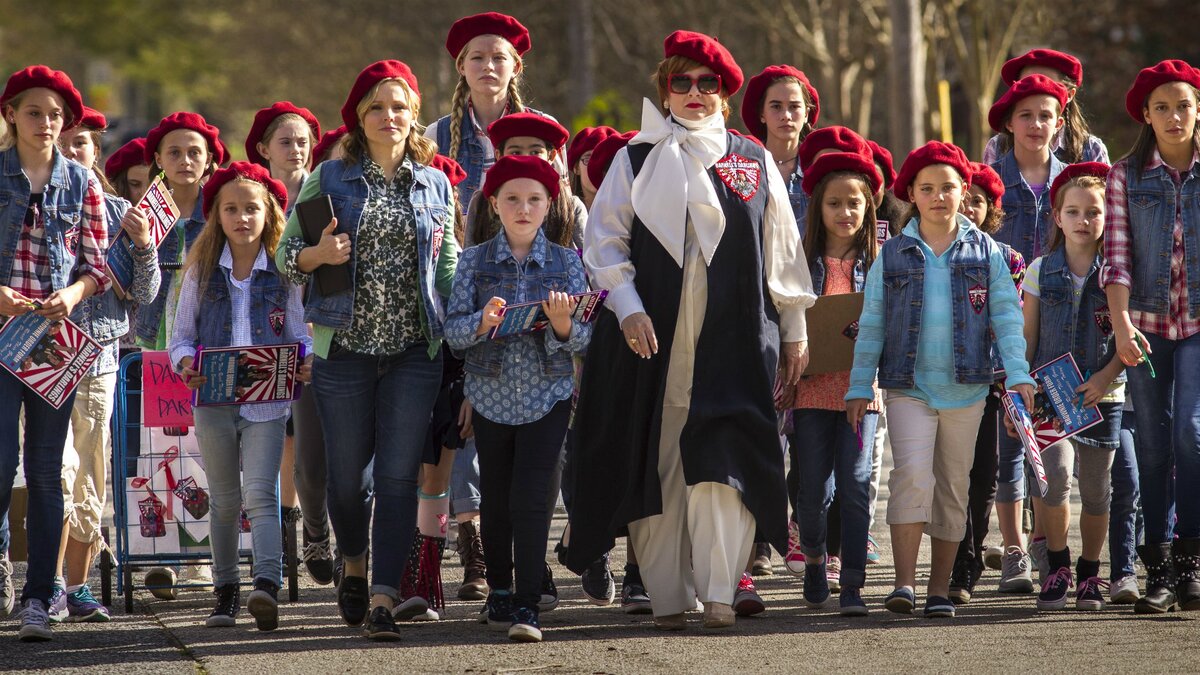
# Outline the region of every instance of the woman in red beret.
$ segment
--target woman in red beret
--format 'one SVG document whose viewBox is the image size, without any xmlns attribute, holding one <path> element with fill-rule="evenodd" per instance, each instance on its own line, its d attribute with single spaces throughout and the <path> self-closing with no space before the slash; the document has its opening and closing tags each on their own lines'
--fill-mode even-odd
<svg viewBox="0 0 1200 675">
<path fill-rule="evenodd" d="M 584 128 L 578 132 L 572 140 L 567 152 L 567 168 L 570 173 L 570 182 L 571 192 L 583 201 L 585 208 L 590 209 L 598 187 L 592 183 L 588 177 L 588 164 L 594 150 L 598 144 L 607 138 L 618 133 L 614 128 L 606 126 Z"/>
<path fill-rule="evenodd" d="M 284 183 L 288 190 L 289 209 L 294 208 L 300 187 L 314 164 L 312 151 L 321 135 L 320 124 L 311 111 L 297 106 L 289 101 L 280 101 L 257 112 L 245 143 L 245 149 L 248 160 L 267 166 L 270 170 L 273 178 Z"/>
<path fill-rule="evenodd" d="M 343 125 L 335 129 L 327 131 L 322 135 L 321 139 L 312 150 L 312 164 L 315 166 L 329 159 L 341 159 L 342 153 L 340 141 L 346 133 L 346 127 Z"/>
<path fill-rule="evenodd" d="M 104 165 L 104 173 L 117 195 L 134 204 L 139 203 L 150 185 L 150 165 L 145 159 L 145 138 L 136 138 L 129 141 L 109 156 Z"/>
<path fill-rule="evenodd" d="M 350 288 L 309 287 L 305 316 L 313 325 L 315 361 L 313 382 L 326 445 L 329 516 L 345 561 L 345 572 L 337 591 L 341 618 L 373 639 L 394 640 L 400 638 L 392 615 L 418 524 L 418 478 L 430 417 L 442 375 L 441 346 L 445 296 L 449 294 L 459 247 L 449 228 L 454 207 L 446 174 L 429 166 L 437 148 L 419 133 L 420 92 L 417 78 L 406 64 L 390 59 L 367 66 L 355 80 L 340 113 L 348 131 L 342 142 L 344 158 L 321 163 L 305 182 L 298 197 L 301 202 L 327 195 L 335 214 L 316 244 L 307 244 L 295 211 L 289 219 L 275 259 L 280 268 L 294 283 L 309 283 L 311 273 L 323 265 L 348 266 Z M 369 550 L 373 579 L 369 586 L 366 576 Z"/>
<path fill-rule="evenodd" d="M 803 175 L 797 156 L 799 145 L 815 127 L 820 111 L 820 100 L 817 92 L 803 72 L 789 65 L 771 65 L 749 80 L 740 111 L 742 121 L 750 133 L 765 144 L 778 170 L 784 175 L 794 216 L 803 239 L 808 208 L 808 198 L 801 186 Z"/>
<path fill-rule="evenodd" d="M 1147 570 L 1147 590 L 1134 606 L 1137 613 L 1165 613 L 1178 604 L 1188 610 L 1200 610 L 1200 490 L 1200 434 L 1193 423 L 1200 409 L 1195 365 L 1200 358 L 1200 217 L 1193 205 L 1200 191 L 1200 128 L 1197 124 L 1197 108 L 1200 103 L 1200 71 L 1182 60 L 1168 60 L 1140 71 L 1125 99 L 1127 113 L 1142 127 L 1132 150 L 1114 165 L 1107 179 L 1104 253 L 1107 263 L 1100 278 L 1108 299 L 1117 353 L 1128 367 L 1129 391 L 1136 404 L 1139 481 L 1145 520 L 1145 544 L 1137 551 Z"/>
<path fill-rule="evenodd" d="M 1062 113 L 1064 123 L 1060 131 L 1055 135 L 1051 146 L 1057 158 L 1067 164 L 1091 161 L 1109 163 L 1109 152 L 1102 140 L 1091 134 L 1078 99 L 1078 90 L 1082 86 L 1083 72 L 1082 66 L 1077 57 L 1051 49 L 1034 49 L 1022 55 L 1009 60 L 1002 67 L 1001 76 L 1005 85 L 1010 86 L 1022 78 L 1035 74 L 1044 75 L 1067 88 L 1069 96 Z M 983 163 L 992 165 L 1013 145 L 1001 133 L 990 138 L 983 154 Z"/>
<path fill-rule="evenodd" d="M 889 477 L 887 520 L 891 529 L 896 586 L 884 603 L 889 612 L 912 613 L 915 607 L 916 564 L 923 534 L 932 538 L 932 560 L 924 614 L 928 617 L 954 617 L 956 608 L 948 596 L 951 571 L 966 526 L 966 493 L 980 421 L 993 377 L 993 344 L 999 352 L 1006 374 L 1006 388 L 1018 391 L 1029 407 L 1035 393 L 1024 356 L 1021 309 L 1004 254 L 991 238 L 974 227 L 958 210 L 973 171 L 961 148 L 933 140 L 908 155 L 892 189 L 913 203 L 913 214 L 901 234 L 886 241 L 868 274 L 849 390 L 846 394 L 848 422 L 857 427 L 874 399 L 873 383 L 884 389 L 894 466 Z M 952 302 L 931 302 L 930 298 L 950 298 Z"/>
<path fill-rule="evenodd" d="M 64 155 L 93 170 L 105 190 L 104 201 L 109 240 L 114 242 L 123 228 L 132 243 L 133 281 L 121 296 L 113 288 L 85 299 L 78 326 L 101 345 L 102 352 L 78 384 L 72 417 L 73 461 L 64 462 L 63 473 L 66 516 L 63 543 L 59 552 L 57 576 L 66 578 L 63 593 L 58 587 L 51 608 L 52 617 L 66 617 L 73 621 L 108 621 L 108 611 L 92 594 L 87 583 L 89 570 L 102 545 L 100 526 L 104 513 L 111 421 L 119 358 L 119 339 L 129 330 L 130 312 L 136 304 L 151 303 L 158 291 L 161 277 L 146 214 L 115 193 L 100 172 L 101 137 L 107 127 L 107 119 L 99 112 L 84 105 L 81 123 L 61 135 L 59 141 Z"/>
<path fill-rule="evenodd" d="M 168 350 L 172 363 L 190 389 L 197 390 L 207 381 L 194 362 L 201 347 L 214 348 L 301 343 L 308 355 L 300 369 L 297 380 L 311 381 L 312 343 L 303 315 L 301 287 L 291 284 L 276 267 L 273 255 L 282 235 L 287 188 L 258 163 L 237 162 L 215 172 L 203 188 L 202 207 L 208 221 L 189 251 Z M 239 565 L 240 514 L 244 511 L 250 521 L 253 587 L 245 605 L 262 632 L 278 627 L 278 591 L 282 583 L 282 543 L 278 484 L 289 405 L 286 401 L 225 406 L 198 406 L 193 409 L 198 445 L 206 468 L 211 510 L 209 517 L 216 605 L 204 624 L 208 627 L 233 627 L 240 610 Z"/>
<path fill-rule="evenodd" d="M 0 210 L 8 234 L 0 245 L 0 315 L 5 321 L 32 314 L 56 324 L 71 316 L 83 300 L 110 287 L 105 268 L 108 233 L 101 186 L 88 169 L 67 159 L 56 145 L 62 132 L 83 118 L 82 98 L 66 74 L 38 64 L 13 73 L 0 96 L 0 114 L 5 122 L 0 133 L 0 191 L 9 196 Z M 64 510 L 61 479 L 63 451 L 75 394 L 69 394 L 59 408 L 51 405 L 9 369 L 0 371 L 0 512 L 7 513 L 11 501 L 12 485 L 22 451 L 17 432 L 18 419 L 24 406 L 24 466 L 29 502 L 26 530 L 29 534 L 27 579 L 21 599 L 21 626 L 17 634 L 22 641 L 51 640 L 49 610 Z M 11 590 L 5 603 L 6 613 L 12 609 Z"/>
<path fill-rule="evenodd" d="M 653 77 L 658 103 L 644 102 L 641 131 L 615 158 L 594 203 L 583 251 L 593 284 L 610 292 L 585 367 L 574 431 L 572 539 L 567 562 L 578 572 L 612 547 L 614 538 L 627 528 L 636 548 L 658 627 L 681 631 L 698 596 L 705 606 L 704 625 L 712 630 L 733 626 L 735 595 L 745 596 L 747 611 L 762 611 L 749 576 L 743 573 L 757 530 L 780 551 L 787 545 L 787 496 L 772 391 L 776 383 L 795 384 L 806 365 L 805 308 L 815 300 L 807 268 L 799 262 L 799 238 L 781 174 L 767 169 L 768 155 L 760 145 L 725 131 L 730 98 L 741 86 L 744 76 L 729 52 L 712 37 L 678 30 L 664 41 L 664 58 Z"/>
</svg>

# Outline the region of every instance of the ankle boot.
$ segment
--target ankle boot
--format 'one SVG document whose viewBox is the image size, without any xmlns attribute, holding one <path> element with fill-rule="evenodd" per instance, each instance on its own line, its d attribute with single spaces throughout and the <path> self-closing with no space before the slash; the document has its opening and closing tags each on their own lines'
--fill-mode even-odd
<svg viewBox="0 0 1200 675">
<path fill-rule="evenodd" d="M 488 592 L 488 586 L 486 580 L 486 568 L 480 534 L 474 522 L 469 521 L 460 524 L 458 534 L 458 551 L 464 572 L 464 580 L 458 591 L 458 598 L 465 600 L 473 600 L 486 599 Z"/>
<path fill-rule="evenodd" d="M 1147 571 L 1147 592 L 1135 602 L 1135 613 L 1144 614 L 1155 614 L 1169 612 L 1177 608 L 1175 590 L 1176 578 L 1172 559 L 1171 544 L 1169 542 L 1158 544 L 1148 544 L 1137 547 L 1139 557 L 1143 562 Z"/>
<path fill-rule="evenodd" d="M 1184 610 L 1200 610 L 1200 539 L 1190 538 L 1175 540 L 1173 548 L 1174 563 L 1177 580 L 1175 589 L 1178 602 Z"/>
</svg>

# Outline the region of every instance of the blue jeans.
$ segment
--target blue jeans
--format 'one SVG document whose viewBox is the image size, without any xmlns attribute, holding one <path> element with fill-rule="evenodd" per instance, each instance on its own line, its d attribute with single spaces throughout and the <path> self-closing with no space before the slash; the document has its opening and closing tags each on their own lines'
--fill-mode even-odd
<svg viewBox="0 0 1200 675">
<path fill-rule="evenodd" d="M 287 417 L 265 422 L 252 422 L 239 415 L 240 406 L 196 407 L 193 412 L 198 445 L 204 461 L 211 502 L 210 539 L 213 561 L 213 579 L 216 586 L 238 583 L 240 515 L 243 507 L 250 522 L 253 558 L 253 577 L 282 585 L 282 543 L 278 483 Z"/>
<path fill-rule="evenodd" d="M 808 558 L 826 555 L 827 525 L 828 511 L 836 489 L 841 508 L 841 582 L 843 586 L 862 588 L 865 582 L 866 551 L 869 522 L 869 494 L 873 447 L 879 415 L 873 412 L 865 414 L 858 432 L 847 422 L 845 411 L 812 409 L 798 409 L 793 412 L 793 430 L 789 438 L 789 445 L 795 449 L 799 479 L 797 498 L 802 551 Z"/>
<path fill-rule="evenodd" d="M 1158 376 L 1152 379 L 1147 365 L 1128 368 L 1129 389 L 1135 403 L 1137 434 L 1136 452 L 1141 496 L 1145 519 L 1145 538 L 1147 546 L 1170 542 L 1174 533 L 1183 538 L 1200 538 L 1200 479 L 1200 333 L 1179 341 L 1168 340 L 1154 334 L 1146 334 L 1152 353 L 1148 356 Z M 1173 506 L 1178 517 L 1173 527 L 1171 512 Z M 1186 487 L 1176 491 L 1177 485 Z"/>
<path fill-rule="evenodd" d="M 63 523 L 64 503 L 61 482 L 63 451 L 75 395 L 71 394 L 57 410 L 37 395 L 7 370 L 0 370 L 0 513 L 7 514 L 11 504 L 12 490 L 21 451 L 18 441 L 18 416 L 23 402 L 25 415 L 23 468 L 28 492 L 26 530 L 28 537 L 28 569 L 21 601 L 37 599 L 49 604 Z M 9 531 L 6 525 L 0 533 L 0 550 L 7 552 L 9 547 Z"/>
<path fill-rule="evenodd" d="M 1013 503 L 1023 500 L 1026 496 L 1026 484 L 1024 467 L 1025 459 L 1023 447 L 1020 441 L 1011 437 L 1006 433 L 1003 418 L 998 416 L 997 424 L 998 434 L 998 465 L 997 488 L 995 503 Z M 1002 416 L 1006 414 L 1001 406 L 996 414 Z"/>
<path fill-rule="evenodd" d="M 1135 574 L 1134 562 L 1136 553 L 1135 547 L 1140 541 L 1139 505 L 1138 468 L 1135 452 L 1136 425 L 1133 412 L 1126 410 L 1122 416 L 1120 444 L 1115 455 L 1111 472 L 1112 494 L 1109 527 L 1110 572 L 1113 581 L 1127 575 Z"/>
<path fill-rule="evenodd" d="M 451 510 L 455 515 L 480 510 L 481 497 L 480 492 L 480 471 L 475 438 L 466 439 L 465 446 L 457 451 L 452 469 L 450 485 L 451 501 Z"/>
<path fill-rule="evenodd" d="M 424 451 L 431 414 L 442 378 L 441 352 L 431 360 L 426 353 L 427 347 L 423 342 L 393 356 L 372 356 L 334 348 L 328 359 L 316 358 L 313 371 L 315 392 L 326 448 L 328 504 L 330 519 L 341 551 L 349 559 L 359 559 L 372 547 L 372 593 L 396 596 L 415 532 L 418 495 L 418 472 Z M 372 491 L 374 495 L 374 516 L 372 520 Z"/>
</svg>

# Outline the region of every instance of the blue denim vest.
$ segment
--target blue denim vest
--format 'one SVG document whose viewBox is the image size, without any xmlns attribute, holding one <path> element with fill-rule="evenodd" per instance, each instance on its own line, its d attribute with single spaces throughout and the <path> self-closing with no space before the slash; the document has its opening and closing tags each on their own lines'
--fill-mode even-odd
<svg viewBox="0 0 1200 675">
<path fill-rule="evenodd" d="M 1131 233 L 1133 266 L 1129 305 L 1130 309 L 1160 314 L 1168 313 L 1171 279 L 1171 256 L 1176 209 L 1180 208 L 1183 224 L 1183 236 L 1188 292 L 1188 314 L 1194 318 L 1200 311 L 1200 163 L 1193 165 L 1191 171 L 1181 175 L 1182 188 L 1178 191 L 1164 164 L 1147 170 L 1139 178 L 1133 166 L 1134 161 L 1127 159 L 1126 185 L 1129 228 Z"/>
<path fill-rule="evenodd" d="M 104 293 L 86 298 L 81 304 L 81 315 L 78 324 L 85 332 L 99 342 L 103 343 L 124 336 L 129 329 L 127 302 L 119 298 L 115 290 L 111 289 Z M 121 231 L 121 220 L 131 205 L 128 201 L 118 196 L 105 194 L 104 203 L 110 245 Z"/>
<path fill-rule="evenodd" d="M 158 256 L 161 273 L 161 281 L 158 294 L 152 303 L 139 308 L 135 330 L 137 339 L 152 342 L 157 340 L 159 331 L 167 300 L 175 274 L 182 268 L 185 251 L 189 249 L 204 228 L 205 218 L 203 213 L 202 198 L 198 198 L 191 216 L 180 218 L 158 247 Z"/>
<path fill-rule="evenodd" d="M 814 291 L 818 297 L 824 295 L 826 271 L 823 256 L 819 255 L 810 263 L 810 272 Z M 867 268 L 865 255 L 860 252 L 853 270 L 853 292 L 860 292 L 864 290 Z"/>
<path fill-rule="evenodd" d="M 475 194 L 482 187 L 484 176 L 485 149 L 481 140 L 476 134 L 476 130 L 469 114 L 464 111 L 461 122 L 461 141 L 457 156 L 453 158 L 460 164 L 467 174 L 467 178 L 457 186 L 460 205 L 468 205 Z M 435 139 L 440 154 L 447 156 L 451 145 L 451 117 L 447 115 L 440 118 L 432 125 L 435 131 Z M 526 107 L 523 112 L 544 115 L 541 111 Z M 497 147 L 494 152 L 500 153 Z"/>
<path fill-rule="evenodd" d="M 879 367 L 879 387 L 884 388 L 912 388 L 921 326 L 925 269 L 925 255 L 918 240 L 902 233 L 884 243 L 880 253 L 883 264 L 883 288 L 886 324 L 889 328 L 885 341 Z M 961 384 L 989 384 L 993 382 L 993 367 L 990 355 L 993 340 L 990 328 L 990 314 L 986 300 L 980 312 L 973 311 L 971 300 L 972 290 L 988 289 L 990 278 L 990 258 L 997 244 L 987 235 L 973 228 L 950 245 L 949 253 L 954 331 L 954 368 L 956 381 Z"/>
<path fill-rule="evenodd" d="M 478 268 L 475 272 L 476 306 L 481 307 L 492 297 L 514 298 L 521 297 L 528 301 L 547 298 L 550 291 L 568 291 L 567 256 L 578 254 L 546 240 L 546 257 L 544 266 L 540 268 L 530 264 L 524 274 L 512 257 L 501 261 L 496 259 L 497 236 L 483 244 Z M 506 344 L 512 340 L 535 341 L 539 364 L 543 375 L 550 377 L 570 376 L 574 373 L 572 354 L 562 349 L 550 356 L 542 346 L 544 337 L 540 332 L 485 341 L 465 351 L 465 372 L 486 377 L 497 377 L 501 375 Z M 539 231 L 538 236 L 544 238 L 544 234 Z"/>
<path fill-rule="evenodd" d="M 67 242 L 72 239 L 78 244 L 89 170 L 65 157 L 54 147 L 50 178 L 43 192 L 42 211 L 49 256 L 51 289 L 56 292 L 70 285 L 78 258 L 78 250 L 71 251 Z M 0 154 L 0 227 L 4 228 L 0 244 L 0 284 L 6 285 L 10 283 L 17 247 L 30 201 L 31 185 L 21 166 L 17 149 L 13 147 Z M 77 307 L 71 319 L 80 316 Z"/>
<path fill-rule="evenodd" d="M 805 235 L 810 198 L 802 188 L 803 174 L 798 159 L 794 162 L 794 169 L 786 178 L 786 184 L 789 202 L 798 227 L 800 238 L 802 242 Z"/>
<path fill-rule="evenodd" d="M 1004 378 L 1005 372 L 1002 358 L 998 346 L 995 342 L 993 333 L 993 341 L 991 347 L 991 355 L 995 380 L 1000 383 Z M 1013 248 L 1005 243 L 993 240 L 993 242 L 1000 250 L 1005 261 L 1011 261 Z M 1011 263 L 1010 265 L 1010 274 L 1011 272 Z"/>
<path fill-rule="evenodd" d="M 1099 285 L 1099 270 L 1103 260 L 1098 254 L 1092 264 L 1085 281 L 1078 308 L 1074 304 L 1074 287 L 1066 260 L 1065 247 L 1061 246 L 1042 259 L 1039 275 L 1039 312 L 1038 345 L 1033 365 L 1034 369 L 1068 352 L 1072 353 L 1078 367 L 1083 371 L 1097 372 L 1106 366 L 1113 357 L 1112 324 L 1106 295 Z M 1115 381 L 1124 381 L 1125 374 L 1123 370 Z"/>
<path fill-rule="evenodd" d="M 1055 155 L 1051 154 L 1049 176 L 1040 198 L 1036 198 L 1020 173 L 1014 153 L 1011 149 L 998 161 L 992 165 L 1003 181 L 1005 190 L 1002 200 L 1004 215 L 1003 223 L 995 235 L 996 240 L 1010 245 L 1023 255 L 1026 261 L 1032 261 L 1041 255 L 1050 228 L 1054 227 L 1051 213 L 1050 186 L 1065 166 Z"/>
<path fill-rule="evenodd" d="M 285 331 L 276 332 L 270 324 L 271 312 L 286 312 L 289 289 L 288 284 L 276 270 L 273 260 L 268 255 L 268 270 L 254 269 L 251 274 L 249 316 L 254 345 L 280 344 L 284 342 Z M 230 270 L 218 264 L 210 276 L 200 298 L 203 311 L 196 312 L 198 344 L 208 347 L 242 346 L 232 344 L 232 308 Z"/>
<path fill-rule="evenodd" d="M 413 181 L 411 197 L 416 223 L 420 295 L 424 303 L 424 314 L 428 328 L 427 340 L 442 339 L 445 314 L 444 301 L 435 289 L 435 274 L 443 236 L 451 229 L 452 198 L 450 183 L 443 173 L 412 161 Z M 320 193 L 329 195 L 337 222 L 337 233 L 348 233 L 351 243 L 351 251 L 355 250 L 357 233 L 368 195 L 368 189 L 361 162 L 349 165 L 339 159 L 326 161 L 320 165 Z M 356 259 L 352 252 L 347 264 L 351 277 L 351 288 L 330 296 L 323 296 L 317 284 L 309 284 L 304 320 L 341 330 L 350 328 L 354 304 Z"/>
</svg>

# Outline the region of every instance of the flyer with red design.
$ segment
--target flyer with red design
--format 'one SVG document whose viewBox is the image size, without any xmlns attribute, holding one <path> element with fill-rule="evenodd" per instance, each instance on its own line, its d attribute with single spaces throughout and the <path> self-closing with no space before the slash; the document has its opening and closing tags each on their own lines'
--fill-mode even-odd
<svg viewBox="0 0 1200 675">
<path fill-rule="evenodd" d="M 179 217 L 179 210 L 160 175 L 153 180 L 145 195 L 135 207 L 143 210 L 148 218 L 152 247 L 157 248 L 173 228 Z M 133 241 L 125 231 L 121 230 L 113 240 L 107 254 L 107 271 L 114 284 L 114 291 L 123 299 L 133 282 L 135 270 L 135 264 L 132 251 Z"/>
<path fill-rule="evenodd" d="M 205 383 L 193 392 L 193 406 L 234 405 L 291 401 L 299 398 L 301 385 L 296 376 L 304 356 L 300 343 L 289 344 L 201 349 L 197 352 L 193 368 L 206 378 Z"/>
<path fill-rule="evenodd" d="M 503 321 L 489 332 L 488 339 L 493 339 L 543 330 L 550 324 L 549 319 L 542 308 L 542 301 L 529 302 L 505 306 L 500 314 Z M 606 289 L 570 295 L 579 301 L 571 315 L 571 319 L 586 323 L 595 319 L 608 293 Z"/>
<path fill-rule="evenodd" d="M 0 329 L 0 364 L 55 408 L 60 408 L 73 392 L 104 348 L 70 320 L 56 322 L 31 312 L 9 319 Z"/>
</svg>

